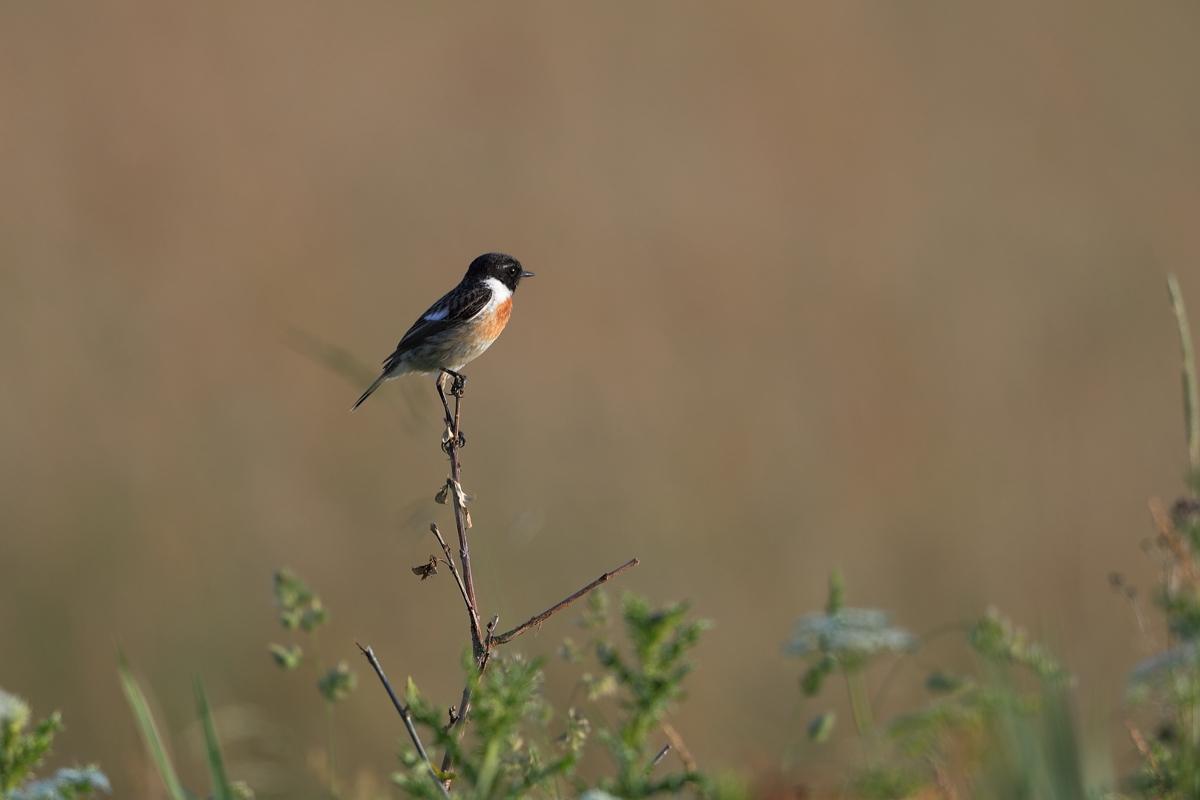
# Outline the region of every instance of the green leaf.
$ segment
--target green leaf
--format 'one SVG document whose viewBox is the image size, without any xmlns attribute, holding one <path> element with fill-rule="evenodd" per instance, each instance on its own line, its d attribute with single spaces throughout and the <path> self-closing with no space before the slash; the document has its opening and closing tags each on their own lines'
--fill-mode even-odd
<svg viewBox="0 0 1200 800">
<path fill-rule="evenodd" d="M 407 678 L 405 693 L 405 707 L 411 707 L 414 705 L 419 704 L 421 700 L 419 691 L 410 675 Z"/>
<path fill-rule="evenodd" d="M 118 669 L 125 695 L 133 713 L 141 735 L 144 741 L 171 800 L 194 800 L 195 796 L 185 790 L 177 776 L 144 695 L 132 674 L 122 651 L 118 650 Z"/>
<path fill-rule="evenodd" d="M 203 684 L 200 679 L 195 678 L 195 689 L 198 711 L 200 715 L 204 734 L 208 767 L 215 800 L 235 800 L 234 796 L 229 784 L 209 703 Z"/>
</svg>

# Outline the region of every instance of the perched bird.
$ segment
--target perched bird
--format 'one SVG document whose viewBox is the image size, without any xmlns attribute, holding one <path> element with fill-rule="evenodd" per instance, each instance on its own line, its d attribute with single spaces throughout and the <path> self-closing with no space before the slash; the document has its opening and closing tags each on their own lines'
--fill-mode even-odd
<svg viewBox="0 0 1200 800">
<path fill-rule="evenodd" d="M 383 382 L 409 373 L 448 373 L 457 376 L 457 371 L 484 352 L 502 332 L 511 314 L 513 294 L 522 278 L 532 277 L 534 273 L 525 270 L 515 258 L 501 253 L 488 253 L 475 259 L 458 285 L 429 308 L 406 332 L 391 355 L 383 363 L 383 372 L 352 407 L 351 412 L 364 402 Z M 439 394 L 444 375 L 439 374 Z"/>
</svg>

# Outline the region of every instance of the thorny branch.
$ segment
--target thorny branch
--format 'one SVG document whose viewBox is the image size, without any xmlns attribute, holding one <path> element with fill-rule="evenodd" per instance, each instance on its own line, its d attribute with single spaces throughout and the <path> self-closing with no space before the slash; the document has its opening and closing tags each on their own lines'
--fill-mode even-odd
<svg viewBox="0 0 1200 800">
<path fill-rule="evenodd" d="M 444 491 L 452 503 L 458 537 L 461 571 L 456 568 L 450 548 L 434 523 L 430 527 L 446 555 L 446 561 L 457 584 L 469 614 L 473 656 L 479 674 L 486 669 L 493 649 L 508 642 L 551 617 L 597 587 L 639 563 L 636 558 L 610 572 L 602 574 L 599 578 L 560 602 L 506 633 L 495 635 L 498 617 L 494 616 L 484 630 L 481 625 L 479 608 L 474 587 L 467 533 L 471 526 L 470 515 L 464 504 L 467 499 L 461 487 L 461 466 L 459 451 L 465 444 L 465 438 L 460 428 L 461 401 L 465 390 L 465 376 L 443 370 L 438 376 L 436 384 L 445 414 L 446 429 L 442 439 L 442 449 L 450 459 L 451 473 Z M 469 685 L 464 688 L 459 708 L 452 709 L 445 732 L 458 728 L 460 737 L 471 707 L 471 691 Z M 444 388 L 447 376 L 453 378 L 450 393 L 455 400 L 452 413 Z M 451 755 L 447 750 L 442 761 L 441 772 L 446 774 L 451 768 Z M 448 791 L 450 780 L 438 781 L 444 791 Z M 383 676 L 376 663 L 372 661 L 382 680 Z M 402 708 L 392 695 L 397 708 Z"/>
<path fill-rule="evenodd" d="M 489 641 L 492 647 L 505 644 L 535 626 L 539 626 L 552 615 L 565 608 L 578 599 L 615 576 L 640 563 L 636 557 L 615 570 L 602 574 L 599 578 L 552 607 L 540 614 L 533 617 L 521 625 L 498 636 L 491 637 Z"/>
<path fill-rule="evenodd" d="M 477 609 L 472 605 L 469 594 L 457 569 L 449 546 L 443 538 L 436 524 L 431 522 L 430 529 L 437 539 L 446 556 L 445 560 L 460 591 L 469 615 L 473 640 L 482 638 L 480 631 L 480 624 Z"/>
</svg>

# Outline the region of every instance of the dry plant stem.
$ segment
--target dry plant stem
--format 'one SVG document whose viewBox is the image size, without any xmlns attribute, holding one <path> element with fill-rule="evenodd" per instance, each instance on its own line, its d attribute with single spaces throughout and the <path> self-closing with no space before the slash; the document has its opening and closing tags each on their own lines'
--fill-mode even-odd
<svg viewBox="0 0 1200 800">
<path fill-rule="evenodd" d="M 477 609 L 472 606 L 469 594 L 457 569 L 449 546 L 443 538 L 436 524 L 431 522 L 430 527 L 431 531 L 436 537 L 446 556 L 446 562 L 455 580 L 468 611 L 473 639 L 482 639 L 482 634 L 480 630 L 480 624 Z"/>
<path fill-rule="evenodd" d="M 554 606 L 530 619 L 521 625 L 507 632 L 490 638 L 490 646 L 503 645 L 532 628 L 540 625 L 554 614 L 568 606 L 597 587 L 614 577 L 640 563 L 635 557 L 625 564 L 610 572 L 606 572 L 594 581 Z"/>
<path fill-rule="evenodd" d="M 467 534 L 469 518 L 463 504 L 463 494 L 461 486 L 461 465 L 459 452 L 465 441 L 460 429 L 461 402 L 465 387 L 465 376 L 445 370 L 437 377 L 436 384 L 445 412 L 447 429 L 442 446 L 451 461 L 451 475 L 448 493 L 452 498 L 459 545 L 459 558 L 462 573 L 456 568 L 449 547 L 434 524 L 431 529 L 442 547 L 469 613 L 473 656 L 476 667 L 480 675 L 486 669 L 492 650 L 536 626 L 608 580 L 640 562 L 634 558 L 622 566 L 603 575 L 566 599 L 514 629 L 498 636 L 493 635 L 499 618 L 493 617 L 485 632 L 481 626 L 479 608 L 475 593 Z M 446 732 L 456 729 L 462 737 L 471 707 L 471 692 L 469 683 L 463 690 L 461 702 L 456 714 L 446 727 Z M 444 384 L 447 376 L 454 378 L 450 392 L 454 399 L 454 408 L 452 413 L 444 391 Z M 452 766 L 450 753 L 446 752 L 442 762 L 441 773 L 447 773 Z M 449 780 L 441 783 L 443 790 L 448 792 Z"/>
<path fill-rule="evenodd" d="M 441 788 L 444 795 L 449 796 L 448 790 L 441 781 L 426 752 L 415 728 L 408 710 L 399 700 L 383 671 L 380 664 L 371 647 L 364 647 L 356 642 L 356 644 L 372 666 L 385 688 L 395 707 L 400 715 L 409 734 L 420 756 L 427 766 L 434 781 Z"/>
<path fill-rule="evenodd" d="M 467 535 L 466 512 L 462 505 L 461 484 L 461 467 L 459 452 L 462 442 L 460 427 L 460 410 L 465 381 L 461 376 L 456 376 L 450 391 L 455 399 L 453 415 L 450 420 L 449 435 L 445 448 L 451 463 L 451 478 L 454 485 L 451 493 L 459 542 L 459 555 L 462 566 L 462 576 L 468 604 L 472 615 L 472 647 L 476 662 L 481 664 L 485 654 L 481 633 L 478 624 L 479 609 L 474 588 Z M 443 378 L 439 375 L 439 386 Z"/>
<path fill-rule="evenodd" d="M 447 435 L 443 447 L 451 462 L 451 492 L 459 543 L 459 556 L 462 567 L 460 588 L 469 613 L 473 655 L 477 667 L 481 672 L 486 666 L 486 652 L 479 620 L 479 609 L 474 589 L 467 535 L 466 514 L 462 506 L 460 449 L 463 442 L 460 429 L 461 400 L 464 392 L 465 378 L 456 375 L 450 391 L 455 399 L 454 410 L 452 415 L 442 389 L 447 372 L 438 375 L 437 386 L 446 413 Z M 456 728 L 460 737 L 465 730 L 465 721 L 469 715 L 471 700 L 470 685 L 464 688 L 456 718 L 447 727 L 447 732 Z M 451 755 L 448 749 L 442 760 L 442 773 L 449 771 L 452 765 Z M 439 539 L 449 556 L 449 549 L 439 535 Z M 441 786 L 448 793 L 448 781 Z"/>
<path fill-rule="evenodd" d="M 678 733 L 670 723 L 663 722 L 661 726 L 670 743 L 675 749 L 681 762 L 687 771 L 691 773 L 697 772 L 698 766 L 694 758 Z"/>
</svg>

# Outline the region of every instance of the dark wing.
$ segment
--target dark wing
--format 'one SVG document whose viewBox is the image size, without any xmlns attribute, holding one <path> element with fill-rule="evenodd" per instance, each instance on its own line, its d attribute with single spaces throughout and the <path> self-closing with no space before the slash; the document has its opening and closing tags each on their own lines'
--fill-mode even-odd
<svg viewBox="0 0 1200 800">
<path fill-rule="evenodd" d="M 466 288 L 461 284 L 427 310 L 405 334 L 398 344 L 396 349 L 383 363 L 383 371 L 379 378 L 364 392 L 351 409 L 352 412 L 367 399 L 387 378 L 404 354 L 433 336 L 470 320 L 483 310 L 492 296 L 492 290 L 485 285 L 477 284 Z"/>
<path fill-rule="evenodd" d="M 485 285 L 477 284 L 470 287 L 458 286 L 428 309 L 410 328 L 401 339 L 395 351 L 383 363 L 385 373 L 391 370 L 401 355 L 424 342 L 430 337 L 468 321 L 481 312 L 491 298 L 492 289 Z"/>
</svg>

